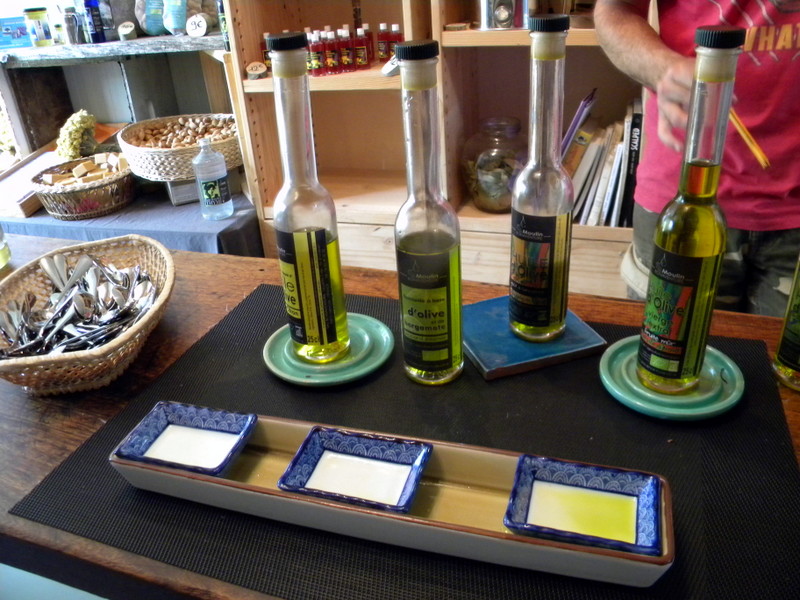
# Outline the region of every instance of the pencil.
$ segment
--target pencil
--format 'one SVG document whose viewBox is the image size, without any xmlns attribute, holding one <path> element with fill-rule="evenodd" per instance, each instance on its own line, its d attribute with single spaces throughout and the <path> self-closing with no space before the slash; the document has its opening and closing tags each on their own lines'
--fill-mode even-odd
<svg viewBox="0 0 800 600">
<path fill-rule="evenodd" d="M 743 123 L 732 107 L 730 110 L 730 120 L 741 137 L 763 169 L 769 168 L 770 164 L 769 160 L 763 150 Z"/>
</svg>

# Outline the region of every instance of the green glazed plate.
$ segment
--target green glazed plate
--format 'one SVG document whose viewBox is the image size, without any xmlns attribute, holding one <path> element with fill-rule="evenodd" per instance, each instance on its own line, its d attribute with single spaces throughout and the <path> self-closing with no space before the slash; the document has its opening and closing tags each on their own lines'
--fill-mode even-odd
<svg viewBox="0 0 800 600">
<path fill-rule="evenodd" d="M 263 349 L 263 358 L 266 365 L 276 376 L 293 383 L 306 386 L 324 386 L 341 384 L 358 379 L 372 372 L 385 362 L 393 350 L 394 338 L 390 329 L 382 322 L 366 315 L 355 313 L 347 313 L 350 341 L 350 352 L 338 360 L 323 364 L 315 364 L 299 359 L 294 352 L 288 324 L 271 335 Z"/>
<path fill-rule="evenodd" d="M 611 395 L 623 404 L 634 410 L 653 417 L 676 420 L 700 420 L 721 414 L 733 407 L 741 398 L 744 388 L 744 377 L 738 366 L 728 357 L 711 346 L 707 346 L 698 388 L 687 394 L 673 395 L 656 392 L 642 385 L 636 375 L 639 335 L 634 335 L 618 341 L 606 349 L 600 360 L 600 374 L 603 385 Z"/>
</svg>

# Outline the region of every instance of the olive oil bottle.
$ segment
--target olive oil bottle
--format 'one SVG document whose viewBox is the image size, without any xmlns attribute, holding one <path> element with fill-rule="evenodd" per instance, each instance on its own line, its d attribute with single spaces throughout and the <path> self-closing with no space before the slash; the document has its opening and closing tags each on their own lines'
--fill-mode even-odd
<svg viewBox="0 0 800 600">
<path fill-rule="evenodd" d="M 346 355 L 350 344 L 341 271 L 335 208 L 330 194 L 318 181 L 314 146 L 310 99 L 307 72 L 307 40 L 304 32 L 269 35 L 268 42 L 273 71 L 277 123 L 284 182 L 274 202 L 274 223 L 286 307 L 294 350 L 299 358 L 316 363 L 329 362 Z"/>
<path fill-rule="evenodd" d="M 562 126 L 564 67 L 569 16 L 564 15 L 537 15 L 531 18 L 531 67 L 529 157 L 526 165 L 517 177 L 512 192 L 511 245 L 509 304 L 510 329 L 518 336 L 529 341 L 544 342 L 558 337 L 565 330 L 574 196 L 572 181 L 562 166 L 560 151 Z"/>
<path fill-rule="evenodd" d="M 395 224 L 395 239 L 401 313 L 401 324 L 405 371 L 412 380 L 425 384 L 444 384 L 456 378 L 462 371 L 460 231 L 457 215 L 445 197 L 442 173 L 442 159 L 439 140 L 441 125 L 438 100 L 436 67 L 439 50 L 437 41 L 425 40 L 396 44 L 395 51 L 400 65 L 408 197 L 398 212 Z"/>
<path fill-rule="evenodd" d="M 782 332 L 777 351 L 772 364 L 773 370 L 780 381 L 790 388 L 800 391 L 800 260 L 795 271 L 792 287 L 788 299 Z"/>
<path fill-rule="evenodd" d="M 660 393 L 677 394 L 692 391 L 698 385 L 705 355 L 706 344 L 726 242 L 726 223 L 716 197 L 737 61 L 745 36 L 744 30 L 725 26 L 697 28 L 695 39 L 698 46 L 682 172 L 677 195 L 663 210 L 656 225 L 653 256 L 638 354 L 637 376 L 643 385 Z"/>
</svg>

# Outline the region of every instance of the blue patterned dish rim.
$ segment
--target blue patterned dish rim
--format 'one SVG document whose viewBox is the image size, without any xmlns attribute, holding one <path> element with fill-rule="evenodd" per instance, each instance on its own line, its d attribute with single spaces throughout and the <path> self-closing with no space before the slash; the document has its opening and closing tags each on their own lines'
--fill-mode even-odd
<svg viewBox="0 0 800 600">
<path fill-rule="evenodd" d="M 518 533 L 565 542 L 655 556 L 662 555 L 661 533 L 661 484 L 658 476 L 648 473 L 556 459 L 532 455 L 522 455 L 519 460 L 507 510 L 503 521 L 505 526 Z M 636 521 L 636 543 L 632 543 L 536 525 L 526 522 L 534 484 L 537 480 L 633 496 L 637 498 Z"/>
<path fill-rule="evenodd" d="M 246 445 L 248 439 L 254 430 L 258 419 L 256 414 L 233 412 L 177 402 L 159 401 L 151 410 L 114 450 L 113 455 L 126 459 L 176 468 L 219 477 L 230 467 Z M 234 445 L 219 464 L 213 467 L 206 467 L 191 465 L 145 456 L 145 453 L 169 424 L 234 434 L 238 436 Z"/>
<path fill-rule="evenodd" d="M 353 432 L 343 429 L 313 426 L 278 482 L 279 489 L 365 506 L 378 509 L 404 513 L 408 512 L 415 496 L 422 473 L 432 450 L 432 444 L 415 440 L 384 436 L 377 434 Z M 410 466 L 411 470 L 396 504 L 389 504 L 363 498 L 305 487 L 325 450 L 366 458 Z"/>
</svg>

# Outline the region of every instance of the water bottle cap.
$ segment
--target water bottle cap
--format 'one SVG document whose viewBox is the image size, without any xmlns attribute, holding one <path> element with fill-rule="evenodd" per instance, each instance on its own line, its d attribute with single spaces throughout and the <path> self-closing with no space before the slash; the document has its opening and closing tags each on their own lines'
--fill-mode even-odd
<svg viewBox="0 0 800 600">
<path fill-rule="evenodd" d="M 307 39 L 304 32 L 289 32 L 285 33 L 270 35 L 267 40 L 268 44 L 268 49 L 271 51 L 286 51 L 307 48 Z"/>
<path fill-rule="evenodd" d="M 534 32 L 551 33 L 561 32 L 569 30 L 570 26 L 569 16 L 561 14 L 538 14 L 532 16 L 530 22 L 530 31 Z"/>
<path fill-rule="evenodd" d="M 721 26 L 706 26 L 697 28 L 695 36 L 695 41 L 697 45 L 715 49 L 731 49 L 736 48 L 744 44 L 745 40 L 745 29 L 729 26 L 719 25 Z"/>
</svg>

